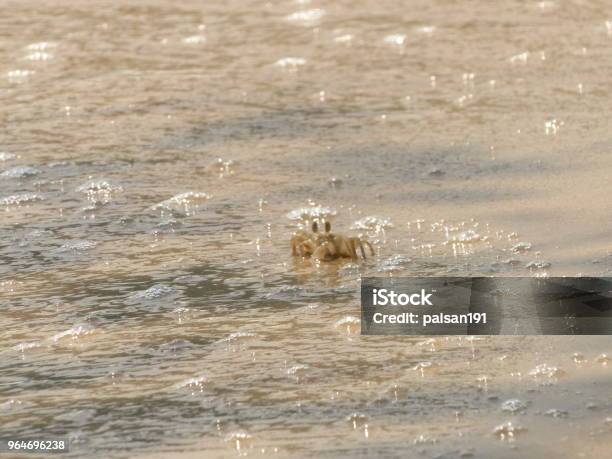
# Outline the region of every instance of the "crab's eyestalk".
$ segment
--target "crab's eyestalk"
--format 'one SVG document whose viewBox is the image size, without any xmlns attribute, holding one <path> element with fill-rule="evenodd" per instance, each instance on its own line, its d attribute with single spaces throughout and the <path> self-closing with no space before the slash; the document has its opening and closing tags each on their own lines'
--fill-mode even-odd
<svg viewBox="0 0 612 459">
<path fill-rule="evenodd" d="M 317 233 L 318 231 L 318 223 L 317 221 L 313 221 L 312 225 L 312 229 L 313 233 Z"/>
<path fill-rule="evenodd" d="M 331 231 L 331 223 L 327 221 L 325 223 L 325 232 L 328 233 Z"/>
</svg>

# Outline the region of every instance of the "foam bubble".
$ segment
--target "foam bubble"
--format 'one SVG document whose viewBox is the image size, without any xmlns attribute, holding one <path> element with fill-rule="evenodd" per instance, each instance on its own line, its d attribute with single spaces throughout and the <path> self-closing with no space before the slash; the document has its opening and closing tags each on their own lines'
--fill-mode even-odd
<svg viewBox="0 0 612 459">
<path fill-rule="evenodd" d="M 41 172 L 37 169 L 32 167 L 26 166 L 18 166 L 7 170 L 0 174 L 0 177 L 9 178 L 24 178 L 34 176 L 39 174 Z"/>
<path fill-rule="evenodd" d="M 304 10 L 293 13 L 285 17 L 285 20 L 289 22 L 305 26 L 310 26 L 318 24 L 323 17 L 325 16 L 326 12 L 322 9 L 310 9 L 308 10 Z"/>
<path fill-rule="evenodd" d="M 113 185 L 105 180 L 90 180 L 77 188 L 76 191 L 86 194 L 88 200 L 94 204 L 106 204 L 111 201 L 114 194 L 123 191 L 122 187 Z"/>
<path fill-rule="evenodd" d="M 154 210 L 160 209 L 178 213 L 185 216 L 189 216 L 195 214 L 203 204 L 211 198 L 211 195 L 203 192 L 196 192 L 191 191 L 178 194 L 169 199 L 155 205 L 151 208 Z"/>
<path fill-rule="evenodd" d="M 338 43 L 347 44 L 351 43 L 354 39 L 354 35 L 350 34 L 344 34 L 338 36 L 334 38 L 334 42 Z"/>
<path fill-rule="evenodd" d="M 518 399 L 510 399 L 504 402 L 503 402 L 501 406 L 501 410 L 513 413 L 517 413 L 518 412 L 523 411 L 528 407 L 525 403 Z"/>
<path fill-rule="evenodd" d="M 286 57 L 282 58 L 275 62 L 275 66 L 286 69 L 294 70 L 306 64 L 306 59 L 294 57 Z"/>
<path fill-rule="evenodd" d="M 173 389 L 184 389 L 184 388 L 189 390 L 193 393 L 198 392 L 203 392 L 205 385 L 209 384 L 209 379 L 203 375 L 198 375 L 194 377 L 188 378 L 177 383 L 173 387 Z"/>
<path fill-rule="evenodd" d="M 529 251 L 533 248 L 532 247 L 531 243 L 525 242 L 520 242 L 512 246 L 510 250 L 515 253 L 524 253 Z"/>
<path fill-rule="evenodd" d="M 513 440 L 518 434 L 526 431 L 527 429 L 521 426 L 508 421 L 497 426 L 493 429 L 493 433 L 497 436 L 502 440 Z"/>
<path fill-rule="evenodd" d="M 43 198 L 41 195 L 33 193 L 20 193 L 22 194 L 17 194 L 6 197 L 0 199 L 0 205 L 8 207 L 15 206 L 19 206 L 30 203 L 43 200 Z"/>
<path fill-rule="evenodd" d="M 81 323 L 83 324 L 78 324 L 67 330 L 62 332 L 58 333 L 52 337 L 52 341 L 57 342 L 65 338 L 69 338 L 75 340 L 82 336 L 90 334 L 94 332 L 95 328 L 91 323 Z"/>
<path fill-rule="evenodd" d="M 377 216 L 367 216 L 359 220 L 355 221 L 351 227 L 351 229 L 362 230 L 374 231 L 378 232 L 385 229 L 394 227 L 391 221 L 391 219 Z"/>
<path fill-rule="evenodd" d="M 383 41 L 388 44 L 399 46 L 403 46 L 405 44 L 407 36 L 404 34 L 392 34 L 384 37 Z"/>
<path fill-rule="evenodd" d="M 75 241 L 71 241 L 64 244 L 57 249 L 57 251 L 62 252 L 70 252 L 68 251 L 78 252 L 88 250 L 96 247 L 97 245 L 96 241 L 84 240 L 79 240 Z"/>
<path fill-rule="evenodd" d="M 194 35 L 187 37 L 183 38 L 182 42 L 185 44 L 193 45 L 194 44 L 202 44 L 206 43 L 207 39 L 206 36 L 202 35 Z"/>
<path fill-rule="evenodd" d="M 53 48 L 55 48 L 59 45 L 55 42 L 49 42 L 43 41 L 45 42 L 37 42 L 29 44 L 26 48 L 27 49 L 31 51 L 44 51 Z"/>
<path fill-rule="evenodd" d="M 540 378 L 547 378 L 552 379 L 556 378 L 565 374 L 563 370 L 558 367 L 554 366 L 550 366 L 545 363 L 537 366 L 529 372 L 529 375 L 537 379 Z"/>
<path fill-rule="evenodd" d="M 26 350 L 39 347 L 41 346 L 41 342 L 23 342 L 13 347 L 13 349 L 20 352 L 24 352 Z"/>
<path fill-rule="evenodd" d="M 527 62 L 530 54 L 529 52 L 524 52 L 512 56 L 509 58 L 509 62 L 513 64 L 518 63 L 523 63 L 523 64 Z"/>
<path fill-rule="evenodd" d="M 334 209 L 329 207 L 315 206 L 309 207 L 303 207 L 295 209 L 286 214 L 286 217 L 291 220 L 301 220 L 305 221 L 315 219 L 323 219 L 331 217 L 336 215 L 337 211 Z"/>
<path fill-rule="evenodd" d="M 236 450 L 240 452 L 241 450 L 248 449 L 251 445 L 253 438 L 250 434 L 244 431 L 236 431 L 238 432 L 233 432 L 228 435 L 225 439 L 226 442 L 232 444 Z"/>
<path fill-rule="evenodd" d="M 17 70 L 12 70 L 7 72 L 7 77 L 9 81 L 9 82 L 16 83 L 20 83 L 24 81 L 30 76 L 36 73 L 35 71 L 29 70 L 15 69 Z"/>
<path fill-rule="evenodd" d="M 49 53 L 37 51 L 29 54 L 25 57 L 26 60 L 35 61 L 47 61 L 52 59 L 53 55 Z"/>
<path fill-rule="evenodd" d="M 143 291 L 135 292 L 130 298 L 137 299 L 154 299 L 159 298 L 175 292 L 174 288 L 170 286 L 163 284 L 156 284 Z"/>
<path fill-rule="evenodd" d="M 16 157 L 14 154 L 6 152 L 0 152 L 0 161 L 4 162 L 10 160 L 14 159 Z"/>
</svg>

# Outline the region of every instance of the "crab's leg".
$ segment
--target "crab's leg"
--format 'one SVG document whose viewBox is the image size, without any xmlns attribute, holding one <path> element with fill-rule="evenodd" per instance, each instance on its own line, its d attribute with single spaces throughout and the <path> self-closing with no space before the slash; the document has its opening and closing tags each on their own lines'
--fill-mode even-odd
<svg viewBox="0 0 612 459">
<path fill-rule="evenodd" d="M 353 258 L 353 260 L 357 258 L 355 250 L 349 238 L 342 237 L 340 238 L 336 238 L 336 242 L 339 248 L 339 252 L 340 256 Z"/>
<path fill-rule="evenodd" d="M 298 255 L 297 248 L 297 242 L 295 239 L 295 237 L 292 237 L 291 242 L 291 247 L 293 257 Z"/>
<path fill-rule="evenodd" d="M 353 245 L 356 254 L 356 247 L 358 246 L 362 255 L 362 259 L 366 259 L 366 255 L 362 244 L 360 239 L 356 237 L 350 239 Z"/>
<path fill-rule="evenodd" d="M 349 239 L 347 243 L 348 246 L 350 250 L 350 254 L 352 259 L 355 260 L 358 258 L 357 255 L 355 244 Z"/>
<path fill-rule="evenodd" d="M 371 244 L 367 241 L 363 241 L 363 244 L 366 244 L 370 249 L 372 257 L 373 256 L 375 255 L 375 252 Z"/>
<path fill-rule="evenodd" d="M 337 258 L 338 255 L 335 244 L 328 242 L 324 244 L 326 246 L 329 253 L 332 258 Z"/>
<path fill-rule="evenodd" d="M 312 255 L 316 260 L 323 261 L 328 257 L 328 255 L 332 258 L 334 257 L 334 253 L 331 252 L 330 248 L 330 244 L 326 243 L 317 248 Z"/>
<path fill-rule="evenodd" d="M 301 256 L 304 257 L 310 256 L 315 250 L 312 241 L 308 240 L 304 240 L 299 246 L 299 251 Z"/>
</svg>

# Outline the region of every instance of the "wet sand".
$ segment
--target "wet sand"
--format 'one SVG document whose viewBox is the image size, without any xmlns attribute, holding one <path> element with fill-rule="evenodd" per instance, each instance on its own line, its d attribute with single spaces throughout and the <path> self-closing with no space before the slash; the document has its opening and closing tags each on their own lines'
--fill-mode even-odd
<svg viewBox="0 0 612 459">
<path fill-rule="evenodd" d="M 606 337 L 389 338 L 359 336 L 359 279 L 365 275 L 608 275 L 612 272 L 609 108 L 612 104 L 612 12 L 606 2 L 407 2 L 338 2 L 222 3 L 139 1 L 127 5 L 98 1 L 6 2 L 0 25 L 0 235 L 0 436 L 68 435 L 74 457 L 382 456 L 387 457 L 604 457 L 611 452 L 610 366 L 603 354 L 612 355 L 612 340 Z M 294 210 L 327 207 L 334 230 L 365 236 L 375 245 L 377 255 L 362 262 L 315 264 L 290 257 L 289 238 L 302 221 L 290 218 Z M 544 269 L 527 268 L 536 260 Z"/>
</svg>

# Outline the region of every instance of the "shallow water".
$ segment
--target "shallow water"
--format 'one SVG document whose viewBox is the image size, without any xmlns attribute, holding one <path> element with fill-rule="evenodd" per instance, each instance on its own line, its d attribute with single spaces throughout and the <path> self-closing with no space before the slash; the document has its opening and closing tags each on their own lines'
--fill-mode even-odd
<svg viewBox="0 0 612 459">
<path fill-rule="evenodd" d="M 606 337 L 389 338 L 359 336 L 359 280 L 361 275 L 610 275 L 611 138 L 608 115 L 612 100 L 612 11 L 606 2 L 419 2 L 367 2 L 357 9 L 353 2 L 157 2 L 28 2 L 6 2 L 0 20 L 0 216 L 0 423 L 2 436 L 67 435 L 75 457 L 186 457 L 204 449 L 209 456 L 358 455 L 440 457 L 603 457 L 612 451 L 611 367 L 603 354 L 612 354 L 612 341 Z M 315 206 L 322 206 L 337 231 L 364 234 L 376 247 L 376 256 L 359 263 L 314 264 L 290 257 L 289 236 Z"/>
</svg>

